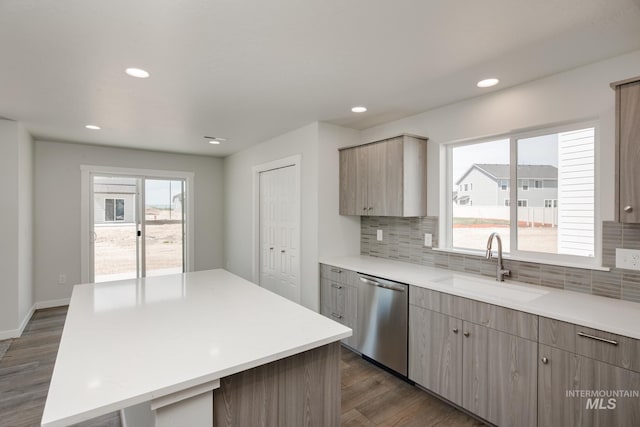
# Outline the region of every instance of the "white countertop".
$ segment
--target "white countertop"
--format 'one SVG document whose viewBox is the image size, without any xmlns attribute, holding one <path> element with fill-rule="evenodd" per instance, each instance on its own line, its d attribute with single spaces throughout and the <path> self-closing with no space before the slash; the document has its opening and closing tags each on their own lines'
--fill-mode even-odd
<svg viewBox="0 0 640 427">
<path fill-rule="evenodd" d="M 98 284 L 78 285 L 74 288 L 42 419 L 42 426 L 62 426 L 78 422 L 211 381 L 351 336 L 351 329 L 285 299 L 224 270 L 207 271 Z"/>
<path fill-rule="evenodd" d="M 640 339 L 640 304 L 632 302 L 545 287 L 526 284 L 515 281 L 498 282 L 489 278 L 403 262 L 361 255 L 338 257 L 327 257 L 320 260 L 322 263 L 395 281 L 497 305 L 625 336 Z"/>
</svg>

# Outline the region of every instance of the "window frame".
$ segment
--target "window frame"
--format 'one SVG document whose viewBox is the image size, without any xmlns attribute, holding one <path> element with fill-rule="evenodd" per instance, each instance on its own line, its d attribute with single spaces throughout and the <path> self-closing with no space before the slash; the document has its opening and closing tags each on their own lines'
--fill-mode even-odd
<svg viewBox="0 0 640 427">
<path fill-rule="evenodd" d="M 125 222 L 126 215 L 125 200 L 124 198 L 104 198 L 104 210 L 105 214 L 104 221 L 106 223 L 114 223 Z M 108 199 L 112 201 L 112 207 L 113 219 L 111 220 L 107 219 L 107 203 Z M 118 199 L 122 201 L 123 212 L 122 219 L 118 219 L 117 212 L 117 203 Z"/>
<path fill-rule="evenodd" d="M 487 137 L 465 139 L 442 144 L 440 152 L 441 156 L 441 181 L 446 184 L 440 187 L 440 235 L 443 236 L 437 250 L 463 254 L 484 256 L 484 250 L 453 248 L 452 212 L 453 208 L 451 199 L 452 189 L 454 188 L 452 172 L 453 164 L 453 148 L 501 140 L 509 140 L 510 175 L 507 200 L 518 200 L 517 155 L 517 146 L 519 140 L 552 134 L 572 131 L 589 128 L 594 128 L 594 257 L 528 251 L 515 249 L 504 255 L 505 258 L 554 265 L 602 270 L 602 230 L 600 192 L 601 175 L 599 162 L 600 158 L 600 123 L 596 120 L 585 120 L 558 125 L 552 125 L 515 131 L 505 134 L 498 134 Z M 517 234 L 518 230 L 517 221 L 510 220 L 510 248 L 517 248 Z M 510 212 L 510 218 L 517 218 L 518 203 L 509 204 Z"/>
</svg>

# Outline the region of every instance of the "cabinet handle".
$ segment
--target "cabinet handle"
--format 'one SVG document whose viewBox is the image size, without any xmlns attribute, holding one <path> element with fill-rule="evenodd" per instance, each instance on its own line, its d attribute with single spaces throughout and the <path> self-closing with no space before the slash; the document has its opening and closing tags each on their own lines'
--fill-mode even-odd
<svg viewBox="0 0 640 427">
<path fill-rule="evenodd" d="M 331 270 L 329 271 L 337 273 L 342 273 L 342 270 L 335 268 L 331 268 Z"/>
<path fill-rule="evenodd" d="M 452 332 L 453 331 L 456 335 L 459 331 L 458 328 L 453 328 Z"/>
<path fill-rule="evenodd" d="M 629 213 L 631 213 L 633 210 L 632 206 L 627 205 L 627 206 L 624 207 L 624 212 Z"/>
<path fill-rule="evenodd" d="M 368 207 L 368 210 L 372 210 L 374 208 L 372 207 Z"/>
<path fill-rule="evenodd" d="M 273 247 L 268 248 L 271 250 L 272 250 L 275 248 Z"/>
<path fill-rule="evenodd" d="M 547 364 L 549 363 L 549 359 L 546 357 L 542 357 L 541 360 L 543 364 Z"/>
<path fill-rule="evenodd" d="M 366 211 L 367 209 L 367 207 L 363 207 L 363 211 Z"/>
<path fill-rule="evenodd" d="M 338 319 L 342 319 L 343 317 L 344 316 L 335 313 L 331 313 L 331 316 Z"/>
<path fill-rule="evenodd" d="M 466 331 L 464 333 L 463 331 L 463 335 L 466 337 L 469 337 L 470 336 L 470 332 Z"/>
<path fill-rule="evenodd" d="M 281 249 L 281 253 L 285 253 L 285 252 L 284 248 L 282 251 Z"/>
<path fill-rule="evenodd" d="M 343 287 L 341 285 L 333 284 L 331 286 L 336 289 L 342 289 Z"/>
<path fill-rule="evenodd" d="M 587 338 L 603 342 L 617 346 L 618 342 L 616 341 L 598 337 L 580 332 L 578 332 L 577 335 L 584 338 Z"/>
</svg>

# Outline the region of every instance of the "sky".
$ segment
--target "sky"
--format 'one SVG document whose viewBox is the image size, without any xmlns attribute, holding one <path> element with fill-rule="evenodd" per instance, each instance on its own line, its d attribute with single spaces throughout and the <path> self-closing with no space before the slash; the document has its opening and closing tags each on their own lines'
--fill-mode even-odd
<svg viewBox="0 0 640 427">
<path fill-rule="evenodd" d="M 147 179 L 145 182 L 146 187 L 145 188 L 146 204 L 154 206 L 167 206 L 171 205 L 173 196 L 182 192 L 181 181 L 155 180 Z"/>
</svg>

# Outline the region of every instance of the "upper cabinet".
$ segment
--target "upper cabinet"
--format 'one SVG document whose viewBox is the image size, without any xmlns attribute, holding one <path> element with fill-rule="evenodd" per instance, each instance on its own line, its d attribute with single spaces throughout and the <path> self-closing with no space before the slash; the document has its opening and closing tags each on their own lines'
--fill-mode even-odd
<svg viewBox="0 0 640 427">
<path fill-rule="evenodd" d="M 426 216 L 427 146 L 427 138 L 402 135 L 397 137 L 363 145 L 340 150 L 340 215 L 412 217 Z"/>
<path fill-rule="evenodd" d="M 640 181 L 637 177 L 637 166 L 640 162 L 640 77 L 633 79 L 612 84 L 616 92 L 616 186 L 616 196 L 617 200 L 616 209 L 616 216 L 621 223 L 640 223 Z"/>
</svg>

